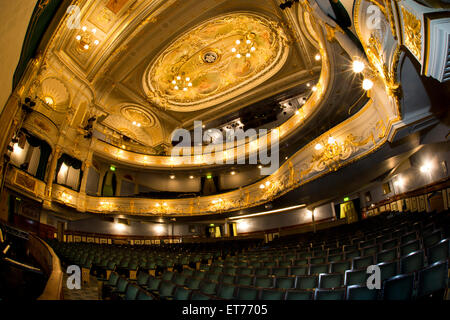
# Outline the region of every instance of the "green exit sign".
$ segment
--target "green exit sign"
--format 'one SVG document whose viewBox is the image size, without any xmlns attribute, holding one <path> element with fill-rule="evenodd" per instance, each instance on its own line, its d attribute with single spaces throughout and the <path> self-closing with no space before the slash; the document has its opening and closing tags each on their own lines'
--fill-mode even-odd
<svg viewBox="0 0 450 320">
<path fill-rule="evenodd" d="M 344 202 L 350 201 L 350 198 L 349 197 L 345 197 L 344 200 Z"/>
</svg>

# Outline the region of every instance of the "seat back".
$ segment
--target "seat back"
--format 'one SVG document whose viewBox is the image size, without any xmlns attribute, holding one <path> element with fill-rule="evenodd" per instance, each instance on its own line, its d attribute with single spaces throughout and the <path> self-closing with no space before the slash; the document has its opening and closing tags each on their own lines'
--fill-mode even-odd
<svg viewBox="0 0 450 320">
<path fill-rule="evenodd" d="M 235 294 L 235 286 L 232 284 L 222 284 L 219 289 L 218 294 L 217 294 L 219 298 L 226 299 L 233 299 Z"/>
<path fill-rule="evenodd" d="M 273 288 L 274 286 L 274 278 L 269 276 L 256 276 L 254 281 L 254 285 L 257 287 L 266 288 Z"/>
<path fill-rule="evenodd" d="M 418 274 L 417 297 L 431 297 L 433 294 L 446 289 L 448 285 L 448 260 L 439 261 L 419 271 Z"/>
<path fill-rule="evenodd" d="M 397 249 L 395 248 L 391 249 L 389 249 L 381 251 L 382 252 L 377 253 L 376 257 L 377 263 L 393 261 L 394 260 L 397 258 Z"/>
<path fill-rule="evenodd" d="M 176 287 L 174 295 L 174 299 L 177 300 L 189 300 L 192 290 L 188 288 L 184 287 Z"/>
<path fill-rule="evenodd" d="M 429 248 L 428 249 L 427 259 L 429 264 L 432 264 L 439 261 L 446 260 L 450 257 L 450 252 L 449 239 L 448 238 L 442 240 L 433 246 Z"/>
<path fill-rule="evenodd" d="M 335 273 L 333 274 L 320 274 L 319 276 L 319 280 L 318 287 L 321 288 L 337 288 L 343 286 L 344 281 L 343 277 L 341 273 Z"/>
<path fill-rule="evenodd" d="M 384 281 L 382 291 L 382 298 L 385 300 L 411 300 L 412 298 L 414 286 L 414 274 L 402 274 L 393 277 Z"/>
<path fill-rule="evenodd" d="M 307 276 L 297 276 L 296 287 L 298 289 L 313 289 L 318 287 L 318 276 L 314 275 L 311 275 Z"/>
<path fill-rule="evenodd" d="M 133 284 L 129 284 L 126 290 L 125 295 L 125 300 L 136 300 L 137 296 L 139 292 L 139 288 L 138 286 Z"/>
<path fill-rule="evenodd" d="M 416 251 L 420 249 L 420 244 L 419 240 L 415 240 L 408 242 L 408 243 L 401 246 L 400 249 L 400 256 L 404 256 L 412 252 Z"/>
<path fill-rule="evenodd" d="M 347 287 L 346 296 L 346 300 L 378 300 L 379 290 L 375 289 L 369 289 L 364 285 L 352 285 Z"/>
<path fill-rule="evenodd" d="M 295 288 L 296 282 L 296 278 L 292 276 L 287 276 L 285 277 L 276 277 L 275 282 L 275 287 L 277 288 L 284 289 L 288 289 Z"/>
<path fill-rule="evenodd" d="M 257 288 L 248 286 L 240 286 L 236 288 L 237 292 L 237 298 L 240 300 L 257 300 L 258 298 L 258 294 L 259 292 Z"/>
<path fill-rule="evenodd" d="M 351 265 L 350 261 L 339 261 L 341 262 L 337 262 L 331 263 L 329 272 L 332 273 L 339 273 L 339 272 L 343 273 L 347 270 L 349 270 L 351 269 Z"/>
<path fill-rule="evenodd" d="M 352 263 L 352 268 L 353 270 L 362 269 L 367 269 L 368 266 L 373 265 L 374 261 L 373 256 L 368 256 L 364 257 L 361 257 L 353 258 Z"/>
<path fill-rule="evenodd" d="M 272 289 L 262 289 L 260 292 L 260 300 L 283 300 L 284 296 L 285 296 L 285 292 L 284 290 Z"/>
<path fill-rule="evenodd" d="M 317 300 L 344 300 L 345 296 L 345 289 L 341 288 L 342 289 L 317 289 L 315 290 L 314 299 Z"/>
<path fill-rule="evenodd" d="M 377 264 L 379 266 L 381 274 L 381 281 L 383 281 L 392 277 L 398 274 L 398 261 L 394 260 L 395 261 L 388 262 L 384 262 Z"/>
<path fill-rule="evenodd" d="M 286 300 L 313 300 L 314 296 L 314 290 L 300 290 L 296 289 L 298 290 L 287 290 L 286 293 Z"/>
<path fill-rule="evenodd" d="M 217 282 L 209 281 L 202 281 L 200 285 L 200 291 L 204 293 L 214 295 L 216 294 L 218 285 Z"/>
<path fill-rule="evenodd" d="M 408 273 L 414 272 L 424 267 L 424 254 L 422 250 L 412 252 L 400 259 L 400 272 L 405 274 Z"/>
<path fill-rule="evenodd" d="M 344 280 L 344 284 L 345 286 L 356 285 L 365 285 L 367 281 L 368 275 L 366 271 L 367 270 L 348 270 L 346 271 L 345 272 Z"/>
<path fill-rule="evenodd" d="M 150 293 L 143 290 L 139 289 L 138 292 L 136 299 L 137 300 L 154 300 L 154 297 Z"/>
</svg>

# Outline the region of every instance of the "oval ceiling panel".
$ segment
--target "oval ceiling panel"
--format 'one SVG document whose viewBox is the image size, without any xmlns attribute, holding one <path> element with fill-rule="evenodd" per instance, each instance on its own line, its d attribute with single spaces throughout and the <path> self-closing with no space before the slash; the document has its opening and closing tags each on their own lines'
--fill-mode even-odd
<svg viewBox="0 0 450 320">
<path fill-rule="evenodd" d="M 263 16 L 247 13 L 234 13 L 209 20 L 182 35 L 164 50 L 147 69 L 143 79 L 145 92 L 155 104 L 174 111 L 189 112 L 207 108 L 237 96 L 255 87 L 268 79 L 281 69 L 287 58 L 289 49 L 284 31 L 278 23 Z"/>
</svg>

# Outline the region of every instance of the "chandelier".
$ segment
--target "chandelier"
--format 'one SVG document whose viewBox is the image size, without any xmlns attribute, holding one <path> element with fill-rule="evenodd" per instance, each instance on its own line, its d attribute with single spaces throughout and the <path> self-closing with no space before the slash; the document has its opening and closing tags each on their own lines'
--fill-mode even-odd
<svg viewBox="0 0 450 320">
<path fill-rule="evenodd" d="M 79 44 L 79 48 L 84 51 L 86 51 L 90 49 L 92 45 L 96 46 L 101 42 L 97 39 L 93 39 L 97 31 L 95 28 L 88 30 L 86 26 L 83 26 L 81 29 L 82 32 L 76 36 L 76 40 L 77 40 Z"/>
<path fill-rule="evenodd" d="M 176 76 L 172 81 L 173 89 L 178 91 L 179 90 L 185 91 L 185 92 L 189 90 L 189 88 L 193 86 L 192 81 L 191 83 L 191 78 L 185 75 L 185 73 L 184 72 L 179 75 Z"/>
<path fill-rule="evenodd" d="M 231 50 L 232 53 L 237 54 L 234 56 L 239 59 L 243 57 L 246 58 L 250 58 L 252 53 L 256 51 L 255 43 L 254 43 L 256 36 L 254 33 L 247 33 L 241 38 L 235 41 L 236 46 L 234 46 Z"/>
</svg>

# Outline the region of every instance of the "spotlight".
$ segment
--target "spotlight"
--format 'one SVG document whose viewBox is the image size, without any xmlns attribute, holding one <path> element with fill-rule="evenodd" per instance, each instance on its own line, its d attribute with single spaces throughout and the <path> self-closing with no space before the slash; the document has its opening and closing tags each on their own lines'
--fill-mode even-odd
<svg viewBox="0 0 450 320">
<path fill-rule="evenodd" d="M 368 90 L 372 89 L 373 85 L 373 82 L 372 81 L 368 79 L 364 79 L 362 85 L 363 89 L 367 91 Z"/>
<path fill-rule="evenodd" d="M 324 147 L 319 143 L 315 145 L 315 150 L 319 151 Z"/>
<path fill-rule="evenodd" d="M 431 162 L 427 162 L 425 163 L 420 167 L 420 171 L 425 174 L 425 173 L 429 173 L 432 169 L 432 165 Z"/>
<path fill-rule="evenodd" d="M 353 70 L 355 73 L 359 73 L 363 71 L 365 67 L 365 64 L 362 62 L 358 60 L 354 60 L 356 61 L 353 61 L 353 65 L 352 66 Z"/>
<path fill-rule="evenodd" d="M 318 61 L 322 58 L 321 57 L 320 54 L 316 54 L 315 56 L 315 60 Z"/>
</svg>

